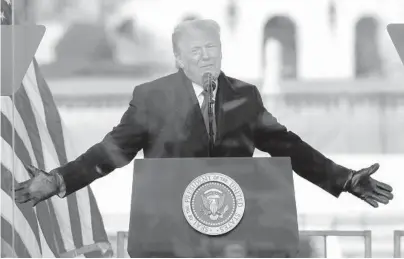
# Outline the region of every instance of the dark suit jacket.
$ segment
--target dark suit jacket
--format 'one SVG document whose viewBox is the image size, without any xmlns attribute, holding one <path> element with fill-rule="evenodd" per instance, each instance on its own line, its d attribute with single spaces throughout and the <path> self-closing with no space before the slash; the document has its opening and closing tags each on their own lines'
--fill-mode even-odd
<svg viewBox="0 0 404 259">
<path fill-rule="evenodd" d="M 139 150 L 143 149 L 145 158 L 202 157 L 208 157 L 208 136 L 199 105 L 191 82 L 180 69 L 178 72 L 135 87 L 129 107 L 123 116 L 119 124 L 110 131 L 101 142 L 93 146 L 81 156 L 58 169 L 65 181 L 67 195 L 89 184 L 96 179 L 105 175 L 117 168 L 125 166 L 135 157 Z M 293 170 L 299 175 L 322 188 L 334 196 L 339 196 L 350 172 L 347 168 L 340 166 L 328 159 L 305 142 L 298 136 L 279 123 L 264 107 L 259 91 L 255 86 L 227 76 L 222 72 L 218 79 L 218 87 L 215 106 L 217 125 L 217 135 L 214 148 L 209 156 L 218 157 L 252 157 L 255 148 L 267 152 L 272 156 L 283 156 L 291 158 Z"/>
</svg>

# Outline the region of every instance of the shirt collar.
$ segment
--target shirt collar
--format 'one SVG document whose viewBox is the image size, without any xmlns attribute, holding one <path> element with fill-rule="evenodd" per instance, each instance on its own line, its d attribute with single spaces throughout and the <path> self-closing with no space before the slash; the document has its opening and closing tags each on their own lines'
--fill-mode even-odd
<svg viewBox="0 0 404 259">
<path fill-rule="evenodd" d="M 197 97 L 202 93 L 204 89 L 203 88 L 203 87 L 193 82 L 192 83 L 193 87 Z M 213 100 L 215 100 L 216 95 L 218 87 L 218 80 L 215 80 L 216 87 L 214 91 L 213 92 Z"/>
</svg>

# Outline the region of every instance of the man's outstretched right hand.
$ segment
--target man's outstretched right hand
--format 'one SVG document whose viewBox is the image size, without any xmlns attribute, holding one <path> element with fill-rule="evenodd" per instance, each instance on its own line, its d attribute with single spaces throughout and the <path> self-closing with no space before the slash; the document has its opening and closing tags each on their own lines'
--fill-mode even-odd
<svg viewBox="0 0 404 259">
<path fill-rule="evenodd" d="M 49 198 L 60 192 L 60 180 L 55 172 L 48 173 L 32 166 L 26 166 L 28 172 L 32 178 L 29 180 L 19 183 L 15 187 L 15 198 L 16 202 L 21 203 L 32 202 L 32 206 L 36 206 L 40 202 Z"/>
<path fill-rule="evenodd" d="M 377 163 L 369 167 L 362 169 L 358 171 L 352 171 L 351 177 L 347 183 L 346 190 L 355 196 L 363 200 L 376 209 L 379 205 L 379 203 L 387 204 L 394 198 L 392 193 L 393 189 L 390 185 L 378 181 L 370 176 L 375 173 L 379 168 L 379 164 Z"/>
</svg>

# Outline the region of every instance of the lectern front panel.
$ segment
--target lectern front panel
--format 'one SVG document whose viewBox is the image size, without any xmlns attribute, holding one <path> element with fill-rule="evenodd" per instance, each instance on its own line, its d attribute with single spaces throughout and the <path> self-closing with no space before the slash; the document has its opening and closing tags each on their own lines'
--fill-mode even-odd
<svg viewBox="0 0 404 259">
<path fill-rule="evenodd" d="M 128 252 L 131 257 L 207 257 L 240 255 L 244 257 L 281 257 L 293 255 L 296 251 L 298 244 L 298 229 L 292 170 L 289 158 L 182 158 L 178 159 L 144 159 L 135 161 L 128 247 Z"/>
</svg>

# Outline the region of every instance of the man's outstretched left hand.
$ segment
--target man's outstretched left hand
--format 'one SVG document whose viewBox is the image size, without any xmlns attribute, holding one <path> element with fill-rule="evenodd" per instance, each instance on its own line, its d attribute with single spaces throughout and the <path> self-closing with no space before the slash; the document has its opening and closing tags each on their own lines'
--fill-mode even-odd
<svg viewBox="0 0 404 259">
<path fill-rule="evenodd" d="M 368 203 L 370 205 L 376 208 L 378 207 L 378 203 L 388 204 L 390 200 L 393 200 L 392 188 L 390 185 L 380 182 L 372 178 L 371 175 L 376 172 L 379 168 L 379 164 L 377 163 L 367 168 L 362 169 L 358 171 L 353 171 L 351 177 L 348 181 L 346 185 L 345 190 Z"/>
<path fill-rule="evenodd" d="M 17 183 L 15 187 L 15 200 L 19 203 L 25 203 L 30 201 L 32 202 L 32 206 L 36 206 L 38 203 L 51 197 L 59 192 L 59 182 L 57 176 L 53 172 L 49 173 L 29 165 L 26 166 L 26 168 L 31 177 L 31 179 L 21 183 Z"/>
</svg>

